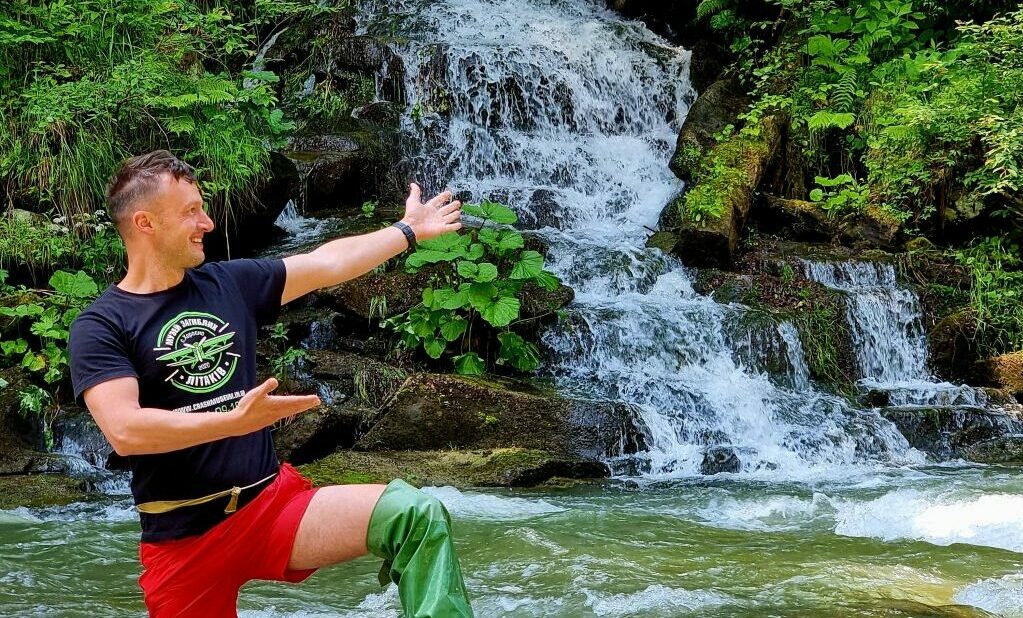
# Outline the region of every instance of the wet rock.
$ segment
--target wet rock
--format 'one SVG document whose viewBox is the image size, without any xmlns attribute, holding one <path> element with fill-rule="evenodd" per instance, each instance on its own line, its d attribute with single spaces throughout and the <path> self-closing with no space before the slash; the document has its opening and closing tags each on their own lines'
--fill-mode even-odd
<svg viewBox="0 0 1023 618">
<path fill-rule="evenodd" d="M 370 453 L 344 450 L 302 467 L 301 471 L 318 486 L 337 484 L 368 483 L 385 483 L 395 478 L 402 478 L 416 486 L 453 486 L 457 487 L 502 486 L 514 487 L 539 485 L 552 479 L 597 479 L 609 476 L 608 468 L 599 462 L 553 454 L 539 450 L 516 448 L 500 448 L 489 450 L 461 451 L 380 451 Z"/>
<path fill-rule="evenodd" d="M 1008 435 L 983 441 L 970 446 L 964 450 L 966 458 L 975 462 L 989 464 L 1023 464 L 1023 435 Z"/>
<path fill-rule="evenodd" d="M 725 446 L 714 446 L 706 449 L 700 467 L 701 474 L 707 475 L 711 475 L 725 472 L 729 473 L 740 472 L 742 465 L 737 450 L 731 447 Z"/>
<path fill-rule="evenodd" d="M 1023 433 L 1023 422 L 1017 414 L 971 407 L 891 408 L 881 410 L 883 416 L 894 423 L 912 446 L 940 460 L 959 457 L 970 458 L 970 448 L 980 443 L 1010 435 Z"/>
<path fill-rule="evenodd" d="M 1011 392 L 1017 398 L 1023 401 L 1023 351 L 1002 355 L 977 362 L 975 369 L 976 374 L 983 384 L 988 385 Z"/>
<path fill-rule="evenodd" d="M 749 98 L 735 77 L 728 77 L 716 81 L 703 91 L 690 108 L 677 139 L 675 152 L 669 164 L 670 169 L 681 179 L 691 181 L 699 175 L 698 166 L 705 152 L 716 144 L 715 135 L 721 132 L 727 125 L 736 123 L 736 118 L 749 104 Z"/>
<path fill-rule="evenodd" d="M 354 118 L 376 125 L 387 127 L 393 127 L 398 123 L 400 115 L 400 110 L 392 103 L 388 101 L 376 101 L 357 108 L 352 113 Z"/>
<path fill-rule="evenodd" d="M 771 195 L 765 195 L 758 205 L 757 219 L 769 224 L 764 228 L 785 231 L 787 237 L 810 241 L 821 241 L 833 239 L 839 232 L 838 222 L 829 218 L 826 212 L 817 204 L 803 200 L 786 199 Z"/>
<path fill-rule="evenodd" d="M 124 460 L 116 454 L 86 409 L 75 406 L 63 406 L 57 419 L 53 424 L 54 450 L 80 457 L 92 466 L 100 468 L 121 468 Z"/>
<path fill-rule="evenodd" d="M 968 308 L 953 313 L 944 317 L 929 330 L 928 337 L 930 362 L 939 376 L 960 381 L 970 374 L 977 357 L 976 335 L 978 326 L 976 314 Z"/>
<path fill-rule="evenodd" d="M 297 465 L 307 463 L 326 456 L 340 448 L 350 448 L 354 443 L 360 429 L 372 412 L 369 408 L 350 407 L 335 405 L 326 405 L 319 408 L 299 415 L 275 430 L 273 436 L 275 449 L 279 459 Z"/>
<path fill-rule="evenodd" d="M 449 448 L 485 448 L 518 447 L 595 460 L 638 450 L 642 440 L 634 411 L 627 406 L 608 403 L 567 399 L 513 380 L 434 374 L 416 374 L 411 376 L 381 409 L 380 419 L 356 445 L 359 450 L 427 450 Z"/>
</svg>

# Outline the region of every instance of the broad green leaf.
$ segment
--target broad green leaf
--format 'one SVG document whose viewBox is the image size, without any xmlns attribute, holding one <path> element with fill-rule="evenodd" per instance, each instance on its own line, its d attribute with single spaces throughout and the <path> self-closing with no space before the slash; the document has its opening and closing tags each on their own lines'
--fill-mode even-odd
<svg viewBox="0 0 1023 618">
<path fill-rule="evenodd" d="M 440 308 L 450 310 L 464 308 L 469 301 L 468 290 L 461 290 L 455 293 L 454 293 L 446 300 L 440 304 Z"/>
<path fill-rule="evenodd" d="M 439 359 L 445 350 L 447 343 L 444 339 L 439 339 L 432 336 L 424 338 L 423 343 L 424 350 L 426 351 L 427 355 L 434 359 Z"/>
<path fill-rule="evenodd" d="M 429 318 L 419 318 L 413 320 L 411 324 L 412 332 L 417 336 L 421 338 L 429 337 L 434 335 L 436 328 L 430 321 Z"/>
<path fill-rule="evenodd" d="M 485 371 L 485 364 L 476 352 L 469 352 L 452 358 L 457 372 L 462 375 L 482 375 Z"/>
<path fill-rule="evenodd" d="M 500 233 L 500 237 L 498 243 L 498 250 L 504 252 L 524 247 L 524 239 L 521 233 L 513 230 L 505 230 Z"/>
<path fill-rule="evenodd" d="M 497 335 L 501 345 L 500 356 L 505 359 L 515 368 L 525 372 L 534 371 L 539 365 L 539 350 L 535 345 L 525 340 L 518 334 L 511 332 L 506 332 Z"/>
<path fill-rule="evenodd" d="M 39 371 L 45 368 L 45 357 L 40 354 L 36 354 L 30 351 L 27 351 L 22 360 L 21 366 L 30 371 Z"/>
<path fill-rule="evenodd" d="M 422 294 L 422 303 L 428 307 L 432 307 L 434 302 L 434 291 L 432 287 L 428 287 L 423 289 Z"/>
<path fill-rule="evenodd" d="M 424 249 L 434 251 L 448 251 L 460 245 L 461 239 L 461 235 L 456 232 L 449 232 L 431 239 L 429 239 L 418 242 L 418 250 Z"/>
<path fill-rule="evenodd" d="M 535 276 L 535 281 L 544 288 L 549 291 L 555 291 L 560 285 L 560 279 L 548 271 L 543 270 Z"/>
<path fill-rule="evenodd" d="M 433 296 L 433 301 L 430 306 L 433 310 L 442 309 L 447 309 L 450 308 L 445 306 L 448 302 L 455 294 L 454 290 L 450 288 L 442 288 L 434 291 Z"/>
<path fill-rule="evenodd" d="M 485 227 L 479 230 L 478 235 L 478 240 L 485 246 L 493 248 L 497 248 L 499 240 L 499 231 L 493 228 Z"/>
<path fill-rule="evenodd" d="M 504 205 L 486 200 L 484 200 L 479 204 L 463 204 L 462 211 L 468 214 L 476 217 L 493 221 L 500 224 L 512 224 L 516 222 L 518 218 L 515 212 L 510 208 Z"/>
<path fill-rule="evenodd" d="M 447 261 L 452 261 L 464 257 L 465 253 L 463 249 L 459 247 L 451 251 L 440 251 L 429 249 L 420 249 L 409 256 L 406 260 L 406 267 L 417 268 L 429 263 L 435 263 Z"/>
<path fill-rule="evenodd" d="M 521 255 L 520 259 L 514 266 L 510 275 L 510 279 L 531 279 L 537 277 L 543 270 L 544 257 L 536 251 L 524 251 Z"/>
<path fill-rule="evenodd" d="M 496 265 L 488 262 L 478 264 L 478 271 L 475 277 L 478 282 L 487 282 L 492 281 L 498 276 L 498 269 Z"/>
<path fill-rule="evenodd" d="M 259 81 L 267 83 L 276 83 L 280 81 L 278 76 L 272 71 L 261 70 L 259 71 L 246 70 L 242 72 L 242 76 L 247 79 Z"/>
<path fill-rule="evenodd" d="M 478 271 L 478 267 L 476 263 L 466 260 L 458 261 L 457 267 L 457 271 L 459 275 L 467 279 L 474 279 L 476 276 Z"/>
<path fill-rule="evenodd" d="M 465 332 L 469 321 L 459 318 L 448 322 L 441 327 L 441 334 L 446 341 L 456 341 Z"/>
<path fill-rule="evenodd" d="M 497 288 L 491 283 L 476 283 L 471 285 L 468 291 L 468 298 L 472 306 L 482 313 L 484 309 L 492 305 L 498 293 Z"/>
<path fill-rule="evenodd" d="M 57 271 L 51 277 L 48 284 L 55 290 L 60 293 L 70 297 L 84 299 L 91 298 L 98 294 L 98 289 L 97 285 L 89 275 L 82 271 L 78 271 L 73 275 L 65 271 Z"/>
<path fill-rule="evenodd" d="M 502 296 L 480 311 L 481 316 L 489 323 L 496 327 L 501 327 L 506 326 L 512 321 L 518 317 L 520 309 L 520 302 L 517 298 L 506 296 Z"/>
<path fill-rule="evenodd" d="M 480 259 L 484 254 L 484 246 L 480 243 L 472 243 L 469 247 L 467 252 L 466 259 L 474 261 Z"/>
</svg>

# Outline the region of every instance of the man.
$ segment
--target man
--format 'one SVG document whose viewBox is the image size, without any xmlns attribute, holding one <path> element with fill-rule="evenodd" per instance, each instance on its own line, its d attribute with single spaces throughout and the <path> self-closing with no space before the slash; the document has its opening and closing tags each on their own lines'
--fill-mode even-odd
<svg viewBox="0 0 1023 618">
<path fill-rule="evenodd" d="M 316 489 L 288 464 L 278 465 L 268 428 L 277 421 L 320 405 L 317 396 L 273 396 L 276 378 L 256 385 L 255 346 L 258 326 L 274 322 L 280 306 L 310 292 L 360 276 L 419 241 L 460 229 L 460 204 L 447 191 L 422 204 L 419 186 L 412 184 L 402 221 L 382 230 L 329 242 L 310 252 L 281 259 L 237 260 L 203 265 L 203 236 L 213 229 L 191 168 L 166 151 L 157 151 L 125 161 L 108 189 L 108 208 L 127 249 L 128 269 L 124 279 L 108 289 L 74 321 L 69 342 L 75 397 L 84 402 L 116 452 L 128 458 L 132 473 L 132 490 L 142 524 L 140 585 L 151 617 L 192 616 L 207 618 L 235 616 L 238 591 L 245 582 L 254 579 L 300 582 L 321 567 L 349 560 L 371 551 L 386 560 L 381 576 L 397 583 L 405 616 L 472 616 L 450 534 L 450 521 L 442 504 L 397 479 L 388 485 L 333 486 Z"/>
</svg>

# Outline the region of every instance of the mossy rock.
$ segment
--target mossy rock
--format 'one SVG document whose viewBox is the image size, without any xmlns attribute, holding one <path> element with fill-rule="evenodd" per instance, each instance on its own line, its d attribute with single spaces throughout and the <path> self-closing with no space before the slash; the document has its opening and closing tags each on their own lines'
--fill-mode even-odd
<svg viewBox="0 0 1023 618">
<path fill-rule="evenodd" d="M 560 456 L 539 450 L 515 448 L 489 450 L 409 451 L 387 451 L 370 453 L 355 451 L 339 451 L 299 469 L 318 486 L 340 484 L 386 483 L 395 478 L 401 478 L 417 486 L 451 485 L 458 487 L 503 486 L 533 486 L 555 479 L 594 479 L 609 476 L 608 468 L 601 462 Z"/>
<path fill-rule="evenodd" d="M 1023 435 L 1010 435 L 996 438 L 977 443 L 965 449 L 966 458 L 975 462 L 989 464 L 1014 465 L 1023 465 Z"/>
<path fill-rule="evenodd" d="M 10 509 L 18 507 L 38 508 L 52 506 L 60 506 L 87 499 L 91 496 L 85 489 L 83 481 L 60 475 L 38 474 L 0 476 L 0 509 Z"/>
<path fill-rule="evenodd" d="M 622 404 L 567 399 L 551 392 L 546 392 L 519 381 L 490 377 L 485 378 L 437 374 L 415 374 L 410 376 L 389 401 L 382 407 L 378 421 L 356 445 L 359 450 L 434 450 L 448 448 L 464 448 L 468 449 L 514 447 L 542 450 L 562 455 L 595 459 L 621 454 L 624 444 L 626 452 L 634 452 L 642 441 L 634 410 Z"/>
<path fill-rule="evenodd" d="M 1023 399 L 1023 350 L 983 360 L 977 363 L 977 375 L 986 384 L 1010 392 L 1018 398 Z"/>
<path fill-rule="evenodd" d="M 991 452 L 978 445 L 1007 436 L 1023 434 L 1023 420 L 1016 414 L 971 407 L 938 407 L 924 408 L 892 407 L 881 409 L 881 414 L 895 425 L 906 438 L 910 445 L 940 460 L 959 457 L 969 459 L 979 453 Z"/>
</svg>

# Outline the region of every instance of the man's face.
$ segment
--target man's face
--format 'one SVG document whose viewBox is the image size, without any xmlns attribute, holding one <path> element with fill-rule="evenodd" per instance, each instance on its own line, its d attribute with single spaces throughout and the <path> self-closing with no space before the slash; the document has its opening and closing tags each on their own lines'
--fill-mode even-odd
<svg viewBox="0 0 1023 618">
<path fill-rule="evenodd" d="M 147 208 L 153 215 L 153 241 L 162 257 L 172 266 L 186 269 L 200 265 L 204 261 L 203 236 L 214 228 L 214 223 L 204 210 L 202 196 L 196 185 L 183 179 L 178 180 L 169 174 L 164 174 L 161 178 L 160 188 L 147 204 Z"/>
</svg>

